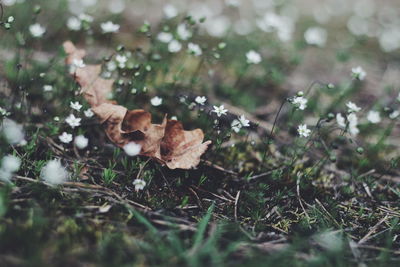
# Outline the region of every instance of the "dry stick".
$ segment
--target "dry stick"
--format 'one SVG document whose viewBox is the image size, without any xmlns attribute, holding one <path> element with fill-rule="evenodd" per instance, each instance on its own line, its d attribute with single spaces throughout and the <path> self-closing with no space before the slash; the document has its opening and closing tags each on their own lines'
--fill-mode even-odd
<svg viewBox="0 0 400 267">
<path fill-rule="evenodd" d="M 234 215 L 235 221 L 237 221 L 238 207 L 238 203 L 241 191 L 239 190 L 236 195 L 235 202 L 234 211 Z"/>
<path fill-rule="evenodd" d="M 198 205 L 201 210 L 204 210 L 204 208 L 198 195 L 190 186 L 189 188 L 188 188 L 191 193 L 195 196 L 196 201 Z"/>
<path fill-rule="evenodd" d="M 385 217 L 380 220 L 377 224 L 373 226 L 369 232 L 358 242 L 358 245 L 362 244 L 368 240 L 369 240 L 369 238 L 377 229 L 380 225 L 388 219 L 388 215 L 385 216 Z"/>
</svg>

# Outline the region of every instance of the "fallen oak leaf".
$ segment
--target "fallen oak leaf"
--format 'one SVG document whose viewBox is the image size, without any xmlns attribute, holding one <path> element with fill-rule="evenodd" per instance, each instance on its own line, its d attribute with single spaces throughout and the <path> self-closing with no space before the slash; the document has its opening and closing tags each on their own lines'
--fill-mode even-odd
<svg viewBox="0 0 400 267">
<path fill-rule="evenodd" d="M 202 130 L 198 129 L 190 131 L 184 131 L 182 123 L 175 120 L 167 120 L 165 116 L 161 124 L 152 124 L 150 113 L 141 109 L 129 110 L 108 100 L 107 97 L 112 91 L 113 80 L 106 80 L 100 77 L 101 71 L 101 65 L 89 65 L 77 69 L 73 76 L 82 88 L 82 93 L 103 125 L 107 136 L 114 144 L 120 147 L 124 147 L 128 143 L 133 142 L 141 146 L 140 155 L 147 156 L 152 158 L 164 164 L 171 169 L 181 168 L 182 169 L 189 169 L 195 167 L 199 164 L 201 155 L 206 151 L 212 141 L 203 142 L 204 134 Z M 66 64 L 72 64 L 73 59 L 77 59 L 82 60 L 85 54 L 84 50 L 76 49 L 74 45 L 69 41 L 64 44 L 64 49 L 67 54 Z"/>
<path fill-rule="evenodd" d="M 81 86 L 81 92 L 86 100 L 92 107 L 97 106 L 103 103 L 107 103 L 112 102 L 107 99 L 111 93 L 114 80 L 110 79 L 105 79 L 100 76 L 102 67 L 99 63 L 98 65 L 87 65 L 80 67 L 74 68 L 73 75 L 78 84 Z M 68 41 L 63 44 L 65 52 L 67 53 L 66 63 L 69 65 L 73 65 L 75 60 L 82 60 L 86 54 L 84 50 L 78 49 L 69 41 Z"/>
</svg>

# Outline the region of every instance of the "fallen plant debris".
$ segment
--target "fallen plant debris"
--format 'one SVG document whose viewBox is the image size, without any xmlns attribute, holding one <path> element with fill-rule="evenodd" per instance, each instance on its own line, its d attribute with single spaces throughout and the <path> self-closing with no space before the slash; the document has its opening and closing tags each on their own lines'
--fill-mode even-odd
<svg viewBox="0 0 400 267">
<path fill-rule="evenodd" d="M 101 65 L 87 65 L 83 64 L 83 59 L 86 54 L 84 50 L 77 49 L 72 42 L 68 41 L 64 43 L 64 49 L 67 54 L 66 63 L 71 66 L 71 72 L 75 80 L 81 87 L 81 93 L 91 106 L 93 111 L 98 117 L 100 121 L 104 126 L 105 131 L 110 140 L 119 147 L 123 147 L 131 142 L 141 145 L 140 155 L 150 157 L 164 164 L 171 169 L 188 169 L 196 167 L 199 164 L 201 155 L 206 151 L 211 142 L 210 140 L 203 143 L 204 135 L 202 129 L 197 129 L 190 131 L 185 131 L 181 122 L 174 120 L 169 120 L 165 116 L 161 124 L 151 124 L 151 113 L 140 109 L 130 110 L 107 99 L 107 97 L 112 90 L 114 80 L 101 78 Z"/>
</svg>

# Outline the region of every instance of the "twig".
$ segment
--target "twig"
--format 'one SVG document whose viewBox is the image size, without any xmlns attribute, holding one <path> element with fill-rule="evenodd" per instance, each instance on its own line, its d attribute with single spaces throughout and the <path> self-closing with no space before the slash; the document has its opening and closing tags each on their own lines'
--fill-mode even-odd
<svg viewBox="0 0 400 267">
<path fill-rule="evenodd" d="M 236 195 L 235 200 L 234 211 L 234 215 L 235 221 L 238 221 L 237 217 L 238 211 L 238 203 L 241 191 L 239 190 Z"/>
<path fill-rule="evenodd" d="M 371 229 L 358 243 L 358 245 L 365 243 L 365 242 L 370 239 L 369 238 L 377 229 L 380 225 L 388 219 L 388 215 L 385 216 L 385 217 L 381 219 L 378 223 L 374 225 Z"/>
</svg>

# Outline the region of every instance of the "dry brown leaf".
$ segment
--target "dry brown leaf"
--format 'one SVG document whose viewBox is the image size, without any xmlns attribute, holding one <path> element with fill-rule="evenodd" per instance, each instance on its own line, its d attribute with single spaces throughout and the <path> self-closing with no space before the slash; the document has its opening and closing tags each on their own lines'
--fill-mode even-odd
<svg viewBox="0 0 400 267">
<path fill-rule="evenodd" d="M 101 65 L 88 65 L 82 68 L 78 68 L 74 74 L 75 80 L 79 83 L 82 88 L 82 93 L 103 125 L 106 133 L 110 140 L 119 147 L 123 147 L 130 142 L 134 142 L 141 145 L 141 150 L 140 155 L 151 157 L 166 165 L 171 169 L 189 169 L 197 166 L 200 161 L 200 157 L 207 149 L 212 141 L 203 142 L 204 136 L 202 129 L 198 129 L 190 131 L 185 131 L 181 122 L 164 118 L 161 124 L 152 124 L 152 117 L 150 113 L 141 109 L 133 110 L 128 110 L 123 106 L 115 104 L 106 98 L 112 90 L 113 80 L 106 80 L 100 77 L 101 69 Z M 86 51 L 78 49 L 69 41 L 64 44 L 64 49 L 67 54 L 67 64 L 72 64 L 74 59 L 83 59 Z"/>
<path fill-rule="evenodd" d="M 100 77 L 101 71 L 101 64 L 98 65 L 87 65 L 81 68 L 76 68 L 73 74 L 75 79 L 81 87 L 81 92 L 90 105 L 93 107 L 97 106 L 103 103 L 112 102 L 107 99 L 112 90 L 112 86 L 115 80 L 109 79 L 104 79 Z M 66 63 L 71 66 L 75 60 L 82 60 L 85 55 L 86 54 L 84 50 L 77 49 L 70 41 L 64 42 L 64 49 L 67 54 Z"/>
</svg>

